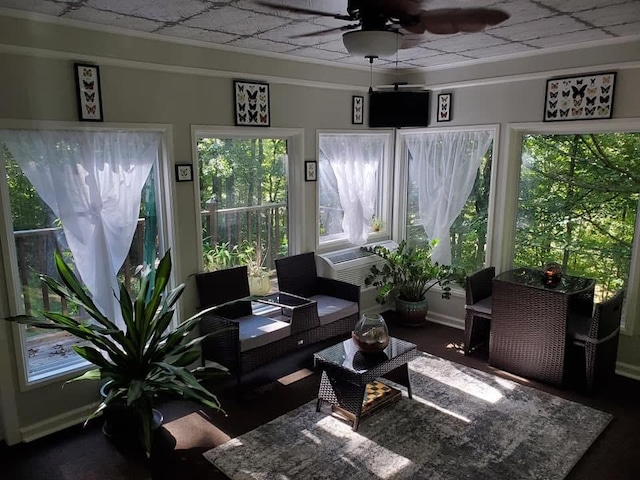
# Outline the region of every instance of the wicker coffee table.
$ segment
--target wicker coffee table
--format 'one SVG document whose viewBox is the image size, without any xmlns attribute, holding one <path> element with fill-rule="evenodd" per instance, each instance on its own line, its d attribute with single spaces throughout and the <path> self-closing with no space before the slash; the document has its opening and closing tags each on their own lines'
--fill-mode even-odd
<svg viewBox="0 0 640 480">
<path fill-rule="evenodd" d="M 392 337 L 388 346 L 382 353 L 374 355 L 363 355 L 357 348 L 351 339 L 346 340 L 314 354 L 314 364 L 323 369 L 316 410 L 320 412 L 321 402 L 325 401 L 341 412 L 346 413 L 346 417 L 353 422 L 352 430 L 357 430 L 364 411 L 372 412 L 378 408 L 367 408 L 367 384 L 380 385 L 372 383 L 383 376 L 407 388 L 408 397 L 412 398 L 411 387 L 408 371 L 408 362 L 418 356 L 415 344 Z M 386 402 L 376 399 L 377 404 L 382 406 Z"/>
</svg>

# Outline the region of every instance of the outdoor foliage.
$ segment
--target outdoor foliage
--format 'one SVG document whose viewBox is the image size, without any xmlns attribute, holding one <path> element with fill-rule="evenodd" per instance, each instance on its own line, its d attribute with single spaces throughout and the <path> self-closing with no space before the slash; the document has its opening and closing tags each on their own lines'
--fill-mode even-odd
<svg viewBox="0 0 640 480">
<path fill-rule="evenodd" d="M 273 258 L 288 254 L 287 217 L 287 141 L 282 139 L 231 139 L 203 138 L 198 143 L 198 151 L 201 207 L 206 214 L 203 218 L 203 246 L 206 268 L 218 268 L 225 251 L 232 254 L 234 250 L 249 244 L 265 255 L 264 267 L 273 268 Z"/>
<path fill-rule="evenodd" d="M 524 137 L 516 236 L 515 266 L 541 266 L 550 261 L 558 262 L 565 272 L 597 279 L 598 293 L 603 297 L 621 287 L 628 278 L 640 184 L 640 134 L 611 133 L 606 134 L 546 135 L 529 135 Z"/>
</svg>

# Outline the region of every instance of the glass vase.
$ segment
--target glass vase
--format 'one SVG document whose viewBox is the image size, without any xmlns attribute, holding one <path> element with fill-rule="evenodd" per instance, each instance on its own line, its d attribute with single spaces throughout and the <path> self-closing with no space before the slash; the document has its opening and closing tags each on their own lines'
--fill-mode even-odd
<svg viewBox="0 0 640 480">
<path fill-rule="evenodd" d="M 387 326 L 382 316 L 378 314 L 365 313 L 361 315 L 352 332 L 352 340 L 361 353 L 378 353 L 382 351 L 388 346 L 390 337 Z"/>
</svg>

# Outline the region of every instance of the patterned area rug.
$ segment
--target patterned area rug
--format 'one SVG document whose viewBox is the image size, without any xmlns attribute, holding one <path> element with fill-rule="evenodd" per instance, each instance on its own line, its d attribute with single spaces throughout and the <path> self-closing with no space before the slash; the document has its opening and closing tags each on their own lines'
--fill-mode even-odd
<svg viewBox="0 0 640 480">
<path fill-rule="evenodd" d="M 314 401 L 303 406 L 205 453 L 206 458 L 233 480 L 423 479 L 448 480 L 545 479 L 563 479 L 612 419 L 610 415 L 513 382 L 423 353 L 409 364 L 414 399 L 403 398 L 361 422 L 358 432 L 353 432 L 347 423 L 331 415 L 327 405 L 317 414 Z"/>
</svg>

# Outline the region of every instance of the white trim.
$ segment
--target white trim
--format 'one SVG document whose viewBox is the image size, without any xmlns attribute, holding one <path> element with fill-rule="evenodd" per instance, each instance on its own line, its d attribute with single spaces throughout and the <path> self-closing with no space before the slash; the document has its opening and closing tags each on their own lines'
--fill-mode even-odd
<svg viewBox="0 0 640 480">
<path fill-rule="evenodd" d="M 205 125 L 191 125 L 192 160 L 194 171 L 194 204 L 196 220 L 197 241 L 198 271 L 204 271 L 202 235 L 202 221 L 200 201 L 199 166 L 197 148 L 197 141 L 202 138 L 244 138 L 287 139 L 288 171 L 288 199 L 287 203 L 288 219 L 288 246 L 290 255 L 302 252 L 303 233 L 298 226 L 303 225 L 303 210 L 304 206 L 302 185 L 304 181 L 304 129 L 294 128 L 256 127 L 220 127 Z"/>
<path fill-rule="evenodd" d="M 616 365 L 615 373 L 622 376 L 636 380 L 640 380 L 640 366 L 626 363 L 618 361 Z"/>
<path fill-rule="evenodd" d="M 83 423 L 90 414 L 94 412 L 100 402 L 95 402 L 46 419 L 42 421 L 20 428 L 21 440 L 24 442 L 30 442 L 56 432 L 77 424 Z"/>
<path fill-rule="evenodd" d="M 443 325 L 460 330 L 464 330 L 464 320 L 454 316 L 446 315 L 442 313 L 432 312 L 430 308 L 426 318 L 426 319 L 431 322 Z"/>
</svg>

